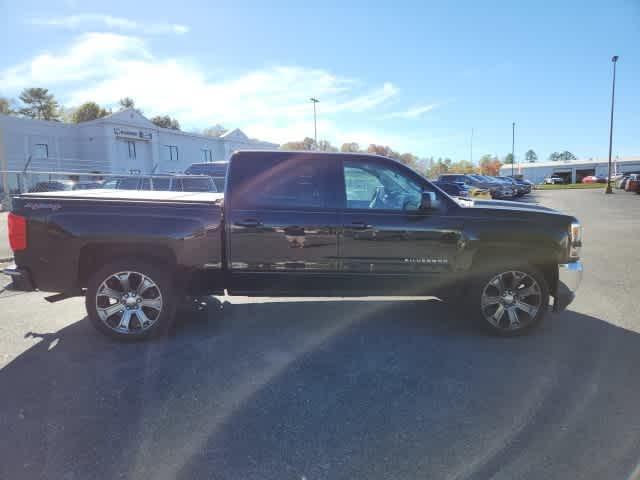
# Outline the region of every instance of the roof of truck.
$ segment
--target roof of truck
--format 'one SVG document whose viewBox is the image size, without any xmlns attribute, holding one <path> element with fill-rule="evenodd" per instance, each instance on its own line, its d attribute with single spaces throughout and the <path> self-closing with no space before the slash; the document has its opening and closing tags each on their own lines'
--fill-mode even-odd
<svg viewBox="0 0 640 480">
<path fill-rule="evenodd" d="M 159 191 L 137 190 L 103 189 L 91 189 L 87 190 L 63 191 L 48 192 L 26 193 L 21 195 L 25 197 L 43 197 L 93 199 L 144 201 L 142 200 L 173 202 L 218 202 L 224 198 L 224 193 L 199 192 Z"/>
</svg>

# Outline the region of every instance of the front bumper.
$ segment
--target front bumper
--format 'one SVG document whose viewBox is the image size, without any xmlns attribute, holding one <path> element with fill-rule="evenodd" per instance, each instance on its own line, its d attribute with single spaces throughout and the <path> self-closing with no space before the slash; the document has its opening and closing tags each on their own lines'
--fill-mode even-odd
<svg viewBox="0 0 640 480">
<path fill-rule="evenodd" d="M 20 290 L 30 291 L 35 290 L 34 284 L 30 274 L 28 270 L 18 267 L 14 264 L 12 264 L 2 270 L 2 273 L 12 278 L 13 286 L 15 289 Z"/>
<path fill-rule="evenodd" d="M 582 280 L 583 272 L 583 264 L 579 261 L 559 265 L 557 287 L 554 296 L 553 312 L 559 312 L 565 310 L 570 303 L 574 300 L 576 292 Z"/>
</svg>

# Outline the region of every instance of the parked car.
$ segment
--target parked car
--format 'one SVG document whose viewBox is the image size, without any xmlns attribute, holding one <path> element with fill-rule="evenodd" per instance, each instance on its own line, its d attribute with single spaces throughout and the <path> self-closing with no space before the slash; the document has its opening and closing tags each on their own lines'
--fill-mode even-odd
<svg viewBox="0 0 640 480">
<path fill-rule="evenodd" d="M 565 182 L 563 178 L 559 176 L 554 175 L 545 177 L 543 183 L 546 184 L 564 184 Z"/>
<path fill-rule="evenodd" d="M 638 192 L 640 189 L 640 175 L 638 174 L 631 174 L 628 178 L 628 179 L 625 185 L 625 191 L 632 192 Z"/>
<path fill-rule="evenodd" d="M 213 178 L 218 191 L 223 191 L 227 171 L 229 163 L 228 161 L 214 161 L 216 162 L 200 163 L 193 163 L 185 170 L 185 174 L 196 175 L 207 175 Z"/>
<path fill-rule="evenodd" d="M 466 304 L 471 316 L 494 334 L 509 336 L 528 332 L 544 319 L 552 295 L 554 311 L 563 311 L 572 300 L 581 276 L 582 227 L 576 218 L 540 205 L 490 201 L 456 202 L 407 166 L 386 157 L 318 152 L 245 151 L 232 154 L 224 195 L 213 193 L 98 191 L 93 190 L 21 194 L 14 199 L 8 230 L 16 264 L 3 271 L 28 286 L 60 294 L 47 298 L 55 302 L 71 296 L 84 296 L 89 320 L 98 331 L 119 339 L 139 339 L 166 331 L 182 297 L 228 293 L 232 295 L 289 296 L 436 295 L 453 305 Z"/>
<path fill-rule="evenodd" d="M 495 176 L 496 179 L 505 183 L 513 188 L 516 197 L 520 197 L 530 192 L 531 190 L 530 186 L 511 177 L 507 176 Z"/>
<path fill-rule="evenodd" d="M 491 192 L 493 198 L 498 199 L 510 199 L 515 197 L 516 193 L 512 185 L 504 182 L 495 177 L 485 175 L 471 174 L 468 176 L 487 182 L 488 187 Z"/>
<path fill-rule="evenodd" d="M 462 182 L 470 186 L 483 190 L 488 191 L 492 199 L 493 198 L 510 198 L 512 195 L 507 196 L 505 192 L 507 186 L 479 175 L 471 174 L 443 174 L 438 177 L 438 181 L 443 182 Z"/>
<path fill-rule="evenodd" d="M 145 190 L 168 191 L 203 192 L 218 192 L 215 183 L 211 177 L 204 175 L 168 175 L 140 176 L 135 176 L 123 177 L 109 180 L 102 185 L 102 188 L 108 189 L 129 190 Z"/>
<path fill-rule="evenodd" d="M 452 196 L 466 197 L 470 197 L 470 187 L 462 182 L 442 182 L 436 181 L 432 183 L 437 186 L 446 193 Z"/>
<path fill-rule="evenodd" d="M 605 183 L 607 182 L 607 178 L 593 175 L 589 175 L 582 178 L 582 183 Z"/>
<path fill-rule="evenodd" d="M 70 180 L 52 180 L 48 181 L 44 181 L 36 183 L 37 184 L 28 191 L 30 192 L 41 192 L 60 191 L 64 191 L 73 190 L 77 182 Z"/>
</svg>

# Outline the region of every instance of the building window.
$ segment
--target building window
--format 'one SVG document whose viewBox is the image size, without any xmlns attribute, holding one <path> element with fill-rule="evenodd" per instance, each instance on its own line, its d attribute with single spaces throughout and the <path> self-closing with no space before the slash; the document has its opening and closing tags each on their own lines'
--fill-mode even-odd
<svg viewBox="0 0 640 480">
<path fill-rule="evenodd" d="M 136 149 L 135 142 L 133 141 L 129 141 L 127 143 L 128 145 L 128 149 L 129 159 L 134 160 L 136 159 Z"/>
<path fill-rule="evenodd" d="M 205 163 L 213 161 L 212 157 L 212 153 L 211 149 L 201 149 L 201 161 Z"/>
<path fill-rule="evenodd" d="M 33 155 L 32 153 L 33 158 L 48 158 L 48 145 L 46 144 L 35 144 L 33 148 Z"/>
<path fill-rule="evenodd" d="M 174 161 L 178 161 L 178 146 L 166 145 L 165 146 L 167 149 L 167 156 L 169 160 Z"/>
</svg>

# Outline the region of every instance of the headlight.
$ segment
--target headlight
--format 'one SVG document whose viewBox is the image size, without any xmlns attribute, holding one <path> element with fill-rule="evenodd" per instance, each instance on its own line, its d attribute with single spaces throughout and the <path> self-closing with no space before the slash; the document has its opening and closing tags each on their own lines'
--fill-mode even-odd
<svg viewBox="0 0 640 480">
<path fill-rule="evenodd" d="M 580 223 L 575 222 L 570 225 L 569 234 L 569 257 L 572 259 L 576 259 L 580 258 L 580 252 L 582 244 L 582 227 Z"/>
</svg>

